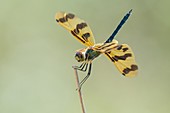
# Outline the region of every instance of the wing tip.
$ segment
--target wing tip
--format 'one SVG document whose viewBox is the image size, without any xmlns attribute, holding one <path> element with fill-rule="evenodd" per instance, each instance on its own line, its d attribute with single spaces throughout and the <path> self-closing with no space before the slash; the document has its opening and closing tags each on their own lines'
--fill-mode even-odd
<svg viewBox="0 0 170 113">
<path fill-rule="evenodd" d="M 121 74 L 126 77 L 131 77 L 129 78 L 137 76 L 137 71 L 135 71 L 135 72 L 127 74 L 123 73 Z"/>
<path fill-rule="evenodd" d="M 60 11 L 56 13 L 55 18 L 57 22 L 59 22 L 59 18 L 64 17 L 62 16 L 66 13 L 62 11 Z"/>
<path fill-rule="evenodd" d="M 131 67 L 132 68 L 125 68 L 123 71 L 122 75 L 129 77 L 133 77 L 137 75 L 138 71 L 138 66 L 136 64 L 132 64 Z"/>
</svg>

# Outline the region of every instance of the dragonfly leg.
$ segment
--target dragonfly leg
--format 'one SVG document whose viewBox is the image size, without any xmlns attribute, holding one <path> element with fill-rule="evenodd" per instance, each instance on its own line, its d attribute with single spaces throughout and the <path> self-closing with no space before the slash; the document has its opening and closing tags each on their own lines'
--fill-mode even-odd
<svg viewBox="0 0 170 113">
<path fill-rule="evenodd" d="M 88 72 L 86 76 L 79 84 L 80 88 L 79 86 L 79 90 L 80 90 L 82 86 L 89 77 L 91 72 L 92 64 L 93 63 L 90 63 Z"/>
<path fill-rule="evenodd" d="M 79 66 L 74 66 L 74 68 L 80 71 L 81 71 L 85 72 L 87 69 L 88 65 L 89 64 L 85 62 L 83 63 Z"/>
<path fill-rule="evenodd" d="M 85 66 L 85 62 L 84 62 L 79 66 L 73 66 L 73 68 L 78 69 L 82 68 L 83 66 L 84 64 Z"/>
</svg>

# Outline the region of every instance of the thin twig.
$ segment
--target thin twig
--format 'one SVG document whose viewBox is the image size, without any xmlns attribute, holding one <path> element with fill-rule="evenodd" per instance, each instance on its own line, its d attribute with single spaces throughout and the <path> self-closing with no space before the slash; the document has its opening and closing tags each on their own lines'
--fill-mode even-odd
<svg viewBox="0 0 170 113">
<path fill-rule="evenodd" d="M 77 70 L 73 65 L 73 68 L 75 72 L 76 81 L 78 94 L 79 94 L 80 104 L 81 104 L 82 112 L 85 113 L 85 109 L 82 96 L 81 89 L 79 83 L 79 79 L 77 71 Z"/>
</svg>

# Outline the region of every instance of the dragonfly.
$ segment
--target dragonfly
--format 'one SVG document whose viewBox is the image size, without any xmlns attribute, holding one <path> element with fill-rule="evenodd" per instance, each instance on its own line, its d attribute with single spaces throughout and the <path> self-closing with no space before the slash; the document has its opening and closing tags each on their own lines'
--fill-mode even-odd
<svg viewBox="0 0 170 113">
<path fill-rule="evenodd" d="M 57 23 L 63 27 L 69 32 L 81 43 L 87 47 L 76 51 L 75 58 L 78 62 L 82 62 L 80 66 L 75 66 L 74 68 L 80 71 L 85 72 L 88 70 L 87 74 L 82 80 L 79 84 L 81 89 L 82 86 L 89 77 L 91 72 L 92 64 L 92 63 L 94 60 L 95 59 L 102 54 L 103 54 L 107 57 L 114 63 L 116 67 L 122 75 L 129 77 L 133 77 L 133 76 L 137 75 L 138 71 L 138 66 L 136 63 L 134 54 L 132 51 L 132 50 L 129 45 L 125 44 L 118 44 L 118 41 L 114 39 L 114 38 L 120 29 L 123 25 L 128 19 L 132 12 L 132 8 L 123 18 L 118 25 L 114 31 L 108 39 L 104 42 L 95 44 L 94 36 L 93 35 L 92 31 L 87 23 L 83 20 L 71 13 L 62 12 L 58 12 L 55 17 Z"/>
</svg>

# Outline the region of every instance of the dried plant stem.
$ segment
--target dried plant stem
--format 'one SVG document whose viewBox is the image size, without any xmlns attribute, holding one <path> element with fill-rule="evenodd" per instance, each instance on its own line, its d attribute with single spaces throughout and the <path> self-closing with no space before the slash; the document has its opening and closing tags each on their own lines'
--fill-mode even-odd
<svg viewBox="0 0 170 113">
<path fill-rule="evenodd" d="M 73 68 L 75 72 L 76 81 L 78 94 L 79 94 L 80 104 L 81 104 L 82 112 L 85 113 L 85 109 L 84 105 L 81 91 L 79 83 L 79 79 L 77 71 L 77 70 L 73 65 Z"/>
</svg>

